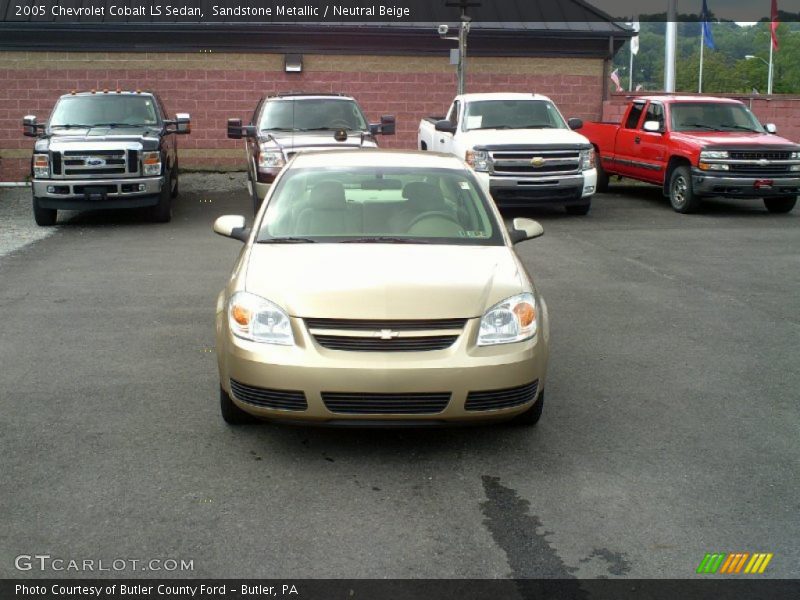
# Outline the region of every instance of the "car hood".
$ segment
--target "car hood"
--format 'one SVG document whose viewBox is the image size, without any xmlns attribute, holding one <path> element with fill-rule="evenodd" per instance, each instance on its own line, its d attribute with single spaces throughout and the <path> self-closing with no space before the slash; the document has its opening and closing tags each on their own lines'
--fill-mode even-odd
<svg viewBox="0 0 800 600">
<path fill-rule="evenodd" d="M 414 319 L 469 318 L 481 316 L 487 308 L 508 297 L 532 289 L 530 280 L 513 252 L 507 246 L 459 246 L 395 244 L 255 244 L 251 247 L 245 277 L 245 289 L 280 305 L 293 317 L 360 319 Z"/>
<path fill-rule="evenodd" d="M 48 145 L 54 148 L 71 144 L 80 143 L 94 144 L 107 142 L 124 144 L 131 143 L 141 143 L 145 149 L 157 149 L 159 142 L 159 129 L 155 127 L 105 127 L 94 127 L 50 130 L 48 136 L 37 143 L 37 150 L 39 150 L 40 143 L 44 146 Z"/>
<path fill-rule="evenodd" d="M 764 147 L 768 149 L 798 148 L 798 145 L 784 138 L 775 135 L 759 133 L 735 132 L 674 132 L 670 134 L 671 139 L 695 145 L 699 147 L 706 147 L 717 146 L 726 148 L 739 146 L 750 148 L 757 146 Z"/>
<path fill-rule="evenodd" d="M 517 145 L 524 145 L 532 147 L 554 145 L 589 145 L 588 140 L 580 134 L 568 129 L 520 129 L 516 130 L 498 129 L 486 129 L 484 130 L 473 130 L 465 132 L 461 135 L 461 140 L 465 147 Z"/>
<path fill-rule="evenodd" d="M 365 134 L 363 144 L 360 132 L 349 132 L 347 140 L 339 142 L 333 138 L 334 131 L 323 131 L 321 132 L 301 132 L 291 133 L 285 132 L 271 136 L 284 150 L 287 154 L 305 151 L 317 151 L 347 149 L 355 149 L 363 147 L 376 147 L 375 139 Z M 270 143 L 267 139 L 263 138 L 264 143 Z"/>
</svg>

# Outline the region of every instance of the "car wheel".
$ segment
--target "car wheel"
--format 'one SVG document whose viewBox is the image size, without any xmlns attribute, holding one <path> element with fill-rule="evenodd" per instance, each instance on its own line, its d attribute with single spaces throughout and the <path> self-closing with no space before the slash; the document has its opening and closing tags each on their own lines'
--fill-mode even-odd
<svg viewBox="0 0 800 600">
<path fill-rule="evenodd" d="M 609 178 L 602 165 L 602 163 L 598 153 L 596 163 L 596 170 L 597 174 L 596 179 L 596 191 L 604 193 L 608 191 L 609 183 Z"/>
<path fill-rule="evenodd" d="M 679 213 L 686 214 L 691 213 L 697 210 L 700 204 L 700 200 L 694 193 L 690 168 L 687 166 L 679 166 L 673 170 L 670 180 L 669 193 L 670 203 L 675 211 Z"/>
<path fill-rule="evenodd" d="M 783 197 L 764 198 L 764 203 L 767 209 L 771 213 L 788 213 L 796 206 L 797 196 L 785 196 Z"/>
<path fill-rule="evenodd" d="M 36 224 L 40 226 L 51 226 L 55 224 L 57 219 L 57 210 L 40 207 L 38 198 L 34 197 L 33 200 L 33 211 Z"/>
<path fill-rule="evenodd" d="M 537 401 L 527 410 L 513 419 L 513 423 L 526 426 L 533 426 L 538 423 L 542 415 L 544 399 L 544 390 L 542 390 Z"/>
<path fill-rule="evenodd" d="M 586 215 L 590 210 L 591 206 L 591 202 L 586 202 L 585 204 L 571 205 L 564 206 L 567 214 L 572 215 Z"/>
<path fill-rule="evenodd" d="M 254 423 L 258 420 L 248 413 L 240 409 L 232 400 L 227 392 L 220 386 L 220 409 L 223 420 L 230 425 L 240 425 Z"/>
<path fill-rule="evenodd" d="M 170 222 L 172 215 L 172 176 L 168 174 L 166 180 L 160 191 L 157 204 L 151 208 L 150 216 L 152 221 L 162 223 Z"/>
</svg>

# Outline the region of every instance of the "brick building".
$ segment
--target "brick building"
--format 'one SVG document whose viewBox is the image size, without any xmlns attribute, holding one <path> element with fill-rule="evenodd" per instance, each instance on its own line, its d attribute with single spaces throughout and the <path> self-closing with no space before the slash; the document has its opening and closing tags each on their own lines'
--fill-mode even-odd
<svg viewBox="0 0 800 600">
<path fill-rule="evenodd" d="M 180 139 L 180 160 L 183 169 L 238 169 L 242 167 L 242 144 L 225 138 L 227 117 L 248 118 L 261 95 L 282 91 L 338 91 L 354 95 L 374 122 L 382 114 L 397 115 L 397 136 L 379 140 L 384 147 L 415 148 L 418 122 L 424 115 L 443 114 L 456 91 L 456 75 L 448 54 L 454 43 L 439 39 L 433 17 L 430 23 L 365 23 L 313 24 L 169 23 L 113 22 L 67 25 L 43 21 L 0 23 L 0 181 L 20 181 L 28 174 L 32 142 L 21 135 L 21 117 L 32 113 L 44 121 L 58 96 L 74 89 L 152 89 L 160 94 L 171 112 L 190 112 L 193 120 L 192 134 Z M 474 23 L 469 42 L 468 91 L 533 91 L 551 96 L 567 117 L 601 118 L 607 90 L 609 60 L 631 34 L 578 0 L 574 4 L 586 12 L 586 20 L 557 23 Z M 286 72 L 286 55 L 301 56 L 302 72 Z"/>
</svg>

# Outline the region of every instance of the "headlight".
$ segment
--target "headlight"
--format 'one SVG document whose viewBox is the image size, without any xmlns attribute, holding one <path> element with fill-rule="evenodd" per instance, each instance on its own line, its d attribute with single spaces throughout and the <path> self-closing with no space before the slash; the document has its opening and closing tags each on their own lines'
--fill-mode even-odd
<svg viewBox="0 0 800 600">
<path fill-rule="evenodd" d="M 150 176 L 160 175 L 161 171 L 161 156 L 160 152 L 144 152 L 142 155 L 143 175 Z"/>
<path fill-rule="evenodd" d="M 595 167 L 595 152 L 593 148 L 589 149 L 580 151 L 580 158 L 581 170 L 589 170 Z"/>
<path fill-rule="evenodd" d="M 709 170 L 728 171 L 730 168 L 728 164 L 714 163 L 710 163 L 700 162 L 698 165 L 699 169 L 704 170 Z"/>
<path fill-rule="evenodd" d="M 700 154 L 700 160 L 715 159 L 725 159 L 729 158 L 729 153 L 726 151 L 719 151 L 703 150 Z"/>
<path fill-rule="evenodd" d="M 800 152 L 792 152 L 790 156 L 791 159 L 800 159 Z"/>
<path fill-rule="evenodd" d="M 47 154 L 34 154 L 33 159 L 33 173 L 35 178 L 50 178 L 49 158 Z"/>
<path fill-rule="evenodd" d="M 465 162 L 476 171 L 486 172 L 490 170 L 490 166 L 491 160 L 488 151 L 478 150 L 467 150 L 465 158 Z"/>
<path fill-rule="evenodd" d="M 258 170 L 279 169 L 285 165 L 285 160 L 282 151 L 267 150 L 266 151 L 262 145 L 258 157 Z"/>
<path fill-rule="evenodd" d="M 477 342 L 478 346 L 484 346 L 522 341 L 533 337 L 537 330 L 537 316 L 535 300 L 532 293 L 524 293 L 509 298 L 497 304 L 488 310 L 481 319 L 480 328 Z"/>
<path fill-rule="evenodd" d="M 257 342 L 290 346 L 295 344 L 289 318 L 285 311 L 273 303 L 256 295 L 246 292 L 237 292 L 231 298 L 228 305 L 228 314 L 230 330 L 238 337 Z"/>
</svg>

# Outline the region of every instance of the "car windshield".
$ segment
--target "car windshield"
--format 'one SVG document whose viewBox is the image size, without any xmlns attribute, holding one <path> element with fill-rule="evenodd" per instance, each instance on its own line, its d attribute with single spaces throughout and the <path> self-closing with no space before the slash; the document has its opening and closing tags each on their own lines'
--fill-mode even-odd
<svg viewBox="0 0 800 600">
<path fill-rule="evenodd" d="M 470 172 L 461 169 L 397 168 L 358 166 L 346 168 L 289 168 L 279 180 L 269 200 L 256 240 L 260 243 L 428 243 L 470 245 L 503 245 L 504 240 L 487 198 Z"/>
<path fill-rule="evenodd" d="M 724 103 L 681 102 L 671 105 L 671 122 L 673 131 L 750 131 L 764 133 L 765 131 L 759 122 L 746 106 L 740 104 Z"/>
<path fill-rule="evenodd" d="M 54 109 L 49 121 L 49 127 L 59 127 L 80 125 L 84 126 L 113 125 L 158 125 L 158 117 L 152 96 L 103 94 L 88 96 L 74 96 L 63 98 L 59 101 Z"/>
<path fill-rule="evenodd" d="M 272 99 L 266 102 L 262 112 L 259 126 L 262 131 L 287 130 L 311 131 L 318 130 L 334 130 L 343 129 L 357 131 L 366 131 L 368 127 L 365 118 L 356 102 L 346 99 L 316 98 L 306 99 Z"/>
<path fill-rule="evenodd" d="M 470 102 L 466 108 L 464 130 L 501 128 L 502 129 L 547 128 L 567 129 L 567 125 L 555 106 L 550 101 L 540 100 L 490 100 Z"/>
</svg>

